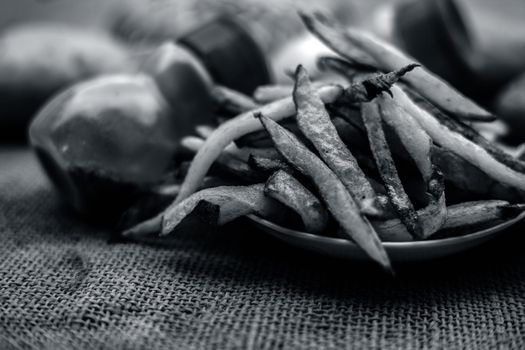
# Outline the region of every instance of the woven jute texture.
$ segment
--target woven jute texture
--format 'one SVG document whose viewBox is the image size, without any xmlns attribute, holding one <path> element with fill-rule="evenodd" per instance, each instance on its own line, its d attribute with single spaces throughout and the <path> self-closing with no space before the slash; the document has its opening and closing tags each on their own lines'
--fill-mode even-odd
<svg viewBox="0 0 525 350">
<path fill-rule="evenodd" d="M 167 246 L 159 246 L 115 241 L 111 232 L 88 226 L 63 209 L 31 153 L 23 148 L 4 147 L 0 152 L 0 349 L 388 349 L 525 349 L 525 240 L 519 227 L 483 247 L 456 257 L 425 263 L 397 267 L 397 277 L 393 279 L 384 275 L 373 266 L 332 259 L 299 251 L 256 231 L 245 220 L 216 231 L 188 232 L 180 235 Z"/>
</svg>

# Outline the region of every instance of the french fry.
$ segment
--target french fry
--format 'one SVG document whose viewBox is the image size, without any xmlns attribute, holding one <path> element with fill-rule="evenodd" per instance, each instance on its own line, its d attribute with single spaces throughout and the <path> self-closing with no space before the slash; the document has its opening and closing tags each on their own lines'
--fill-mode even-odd
<svg viewBox="0 0 525 350">
<path fill-rule="evenodd" d="M 443 230 L 491 223 L 500 220 L 507 220 L 513 218 L 522 213 L 525 209 L 525 205 L 521 204 L 511 204 L 505 201 L 497 200 L 482 200 L 478 201 L 466 202 L 446 207 L 446 214 L 444 222 L 439 227 L 439 221 L 436 226 Z M 382 222 L 378 221 L 371 222 L 384 242 L 407 242 L 413 240 L 402 223 L 397 219 Z M 441 211 L 443 207 L 437 203 L 418 210 L 418 214 L 422 217 L 427 224 L 432 223 L 436 218 L 443 217 Z M 426 239 L 431 238 L 431 235 L 425 235 Z"/>
<path fill-rule="evenodd" d="M 320 201 L 296 179 L 286 171 L 278 170 L 267 180 L 264 191 L 266 195 L 280 202 L 295 211 L 301 218 L 306 231 L 312 233 L 321 233 L 327 226 L 329 216 L 326 210 Z"/>
<path fill-rule="evenodd" d="M 418 219 L 418 215 L 414 207 L 404 189 L 400 179 L 388 145 L 385 136 L 381 123 L 381 118 L 378 105 L 374 101 L 361 104 L 362 116 L 367 133 L 373 157 L 384 185 L 387 191 L 387 194 L 393 207 L 407 228 L 409 232 L 417 238 L 423 238 L 423 234 L 421 224 Z"/>
<path fill-rule="evenodd" d="M 206 189 L 197 192 L 180 203 L 172 204 L 161 213 L 156 216 L 141 223 L 123 232 L 123 236 L 129 236 L 138 237 L 160 232 L 160 235 L 166 235 L 173 231 L 182 221 L 185 217 L 192 213 L 200 203 L 206 203 L 213 211 L 218 207 L 218 213 L 217 217 L 211 218 L 217 225 L 222 225 L 242 216 L 254 213 L 263 217 L 272 217 L 277 214 L 280 207 L 277 202 L 264 195 L 264 184 L 256 184 L 248 186 L 223 186 Z"/>
<path fill-rule="evenodd" d="M 489 176 L 477 167 L 457 155 L 451 151 L 434 145 L 431 152 L 432 162 L 438 166 L 443 171 L 446 181 L 451 184 L 454 188 L 449 198 L 459 196 L 461 200 L 468 200 L 485 198 L 488 199 L 500 199 L 511 202 L 519 202 L 525 200 L 525 193 L 514 188 L 503 184 Z"/>
<path fill-rule="evenodd" d="M 393 99 L 382 95 L 377 98 L 379 105 L 381 114 L 383 121 L 395 131 L 404 147 L 414 161 L 424 180 L 428 182 L 432 176 L 433 168 L 430 157 L 432 141 L 428 135 L 421 127 L 414 118 L 396 104 Z"/>
<path fill-rule="evenodd" d="M 449 206 L 447 218 L 443 228 L 447 229 L 480 224 L 486 223 L 497 220 L 505 220 L 513 218 L 522 213 L 525 209 L 525 204 L 511 204 L 506 201 L 498 200 L 483 200 L 479 201 L 465 202 Z"/>
<path fill-rule="evenodd" d="M 459 156 L 480 169 L 495 180 L 516 188 L 521 191 L 525 191 L 525 174 L 513 169 L 494 158 L 488 151 L 476 143 L 470 140 L 460 133 L 452 130 L 426 111 L 422 109 L 413 102 L 401 88 L 393 86 L 391 90 L 394 96 L 394 100 L 407 112 L 414 118 L 429 135 L 435 143 Z"/>
<path fill-rule="evenodd" d="M 409 64 L 397 70 L 382 74 L 375 75 L 359 82 L 357 82 L 351 85 L 352 89 L 345 89 L 341 101 L 349 103 L 362 102 L 367 102 L 372 100 L 384 92 L 391 94 L 390 93 L 390 87 L 392 86 L 404 76 L 418 66 L 417 64 Z"/>
<path fill-rule="evenodd" d="M 308 177 L 316 187 L 320 196 L 330 212 L 343 229 L 345 233 L 375 261 L 387 270 L 391 271 L 390 261 L 376 233 L 367 218 L 362 216 L 358 206 L 344 185 L 325 163 L 309 150 L 292 134 L 271 119 L 262 114 L 258 114 L 259 120 L 272 138 L 276 148 L 287 161 L 301 173 Z"/>
<path fill-rule="evenodd" d="M 297 110 L 296 120 L 299 128 L 302 132 L 311 142 L 322 158 L 333 172 L 335 173 L 365 213 L 372 215 L 379 215 L 381 210 L 375 203 L 376 194 L 363 172 L 359 167 L 356 160 L 350 151 L 345 145 L 339 136 L 335 127 L 332 123 L 322 101 L 311 85 L 306 71 L 302 66 L 298 66 L 295 75 L 296 83 L 293 95 Z"/>
<path fill-rule="evenodd" d="M 364 68 L 360 66 L 339 57 L 333 56 L 324 56 L 317 59 L 317 66 L 321 71 L 330 72 L 337 74 L 343 77 L 351 83 L 353 83 L 359 80 L 364 80 L 370 78 L 373 74 L 377 74 L 377 70 L 366 67 Z"/>
<path fill-rule="evenodd" d="M 416 61 L 396 48 L 369 33 L 353 28 L 345 28 L 317 14 L 301 14 L 302 19 L 308 29 L 322 40 L 332 49 L 348 60 L 352 61 L 357 60 L 384 71 L 396 70 Z M 423 96 L 440 108 L 462 118 L 473 120 L 490 121 L 496 119 L 493 115 L 466 97 L 432 73 L 423 67 L 404 77 L 403 80 L 412 86 Z"/>
<path fill-rule="evenodd" d="M 443 228 L 447 218 L 447 213 L 444 193 L 439 199 L 429 198 L 429 204 L 424 208 L 417 210 L 417 215 L 422 223 L 422 233 L 420 239 L 427 239 L 439 230 Z M 393 219 L 382 221 L 372 221 L 372 224 L 382 241 L 387 242 L 404 242 L 413 241 L 414 237 L 407 229 L 406 225 L 399 218 L 393 218 Z"/>
<path fill-rule="evenodd" d="M 255 91 L 253 95 L 255 100 L 259 103 L 263 104 L 272 102 L 276 100 L 291 96 L 293 92 L 294 86 L 291 84 L 287 85 L 267 85 L 259 86 Z M 312 82 L 313 86 L 317 89 L 329 84 L 321 82 Z"/>
<path fill-rule="evenodd" d="M 295 113 L 295 105 L 291 96 L 261 107 L 251 112 L 246 112 L 221 124 L 209 138 L 196 155 L 189 169 L 176 201 L 180 201 L 195 192 L 211 165 L 228 144 L 242 136 L 261 129 L 261 124 L 253 118 L 253 113 L 261 113 L 273 120 L 278 121 L 291 116 Z M 398 74 L 379 75 L 375 78 L 351 85 L 345 89 L 337 85 L 331 86 L 324 86 L 318 90 L 319 97 L 325 104 L 334 102 L 344 94 L 345 96 L 345 101 L 350 103 L 367 101 L 376 97 L 373 92 L 380 94 L 381 92 L 389 89 L 391 85 L 385 85 L 385 83 L 393 84 L 400 78 Z M 406 66 L 401 71 L 407 72 Z M 384 81 L 381 77 L 385 77 Z"/>
<path fill-rule="evenodd" d="M 243 182 L 257 182 L 264 181 L 265 177 L 264 175 L 254 170 L 248 163 L 248 159 L 245 160 L 240 158 L 233 147 L 226 147 L 225 151 L 219 155 L 213 165 L 215 170 L 220 173 L 229 177 L 232 177 Z M 194 136 L 187 136 L 180 141 L 181 146 L 195 153 L 201 149 L 206 141 Z"/>
</svg>

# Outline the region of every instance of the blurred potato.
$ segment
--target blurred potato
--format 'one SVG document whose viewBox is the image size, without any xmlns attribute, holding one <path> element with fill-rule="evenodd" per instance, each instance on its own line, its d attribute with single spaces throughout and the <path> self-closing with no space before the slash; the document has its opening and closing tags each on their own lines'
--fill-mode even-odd
<svg viewBox="0 0 525 350">
<path fill-rule="evenodd" d="M 127 48 L 104 32 L 91 29 L 85 29 L 64 24 L 44 23 L 32 23 L 11 27 L 0 34 L 0 129 L 7 130 L 11 133 L 24 133 L 28 122 L 38 109 L 47 99 L 58 91 L 74 83 L 87 78 L 106 73 L 135 71 L 135 64 Z"/>
</svg>

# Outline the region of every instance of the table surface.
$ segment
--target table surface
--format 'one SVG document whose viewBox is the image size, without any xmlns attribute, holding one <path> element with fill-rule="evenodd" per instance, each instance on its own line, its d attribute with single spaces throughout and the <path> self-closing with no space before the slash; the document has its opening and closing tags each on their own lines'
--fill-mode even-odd
<svg viewBox="0 0 525 350">
<path fill-rule="evenodd" d="M 227 349 L 328 349 L 332 348 L 377 349 L 441 349 L 464 348 L 489 349 L 525 349 L 525 263 L 523 227 L 517 227 L 491 243 L 461 255 L 427 263 L 396 266 L 397 278 L 387 277 L 373 266 L 332 259 L 307 253 L 288 246 L 256 230 L 244 220 L 218 230 L 181 233 L 165 246 L 116 241 L 112 232 L 87 225 L 63 208 L 31 152 L 22 146 L 4 146 L 0 151 L 0 349 L 65 349 L 162 349 L 169 348 L 192 349 L 214 348 Z"/>
</svg>

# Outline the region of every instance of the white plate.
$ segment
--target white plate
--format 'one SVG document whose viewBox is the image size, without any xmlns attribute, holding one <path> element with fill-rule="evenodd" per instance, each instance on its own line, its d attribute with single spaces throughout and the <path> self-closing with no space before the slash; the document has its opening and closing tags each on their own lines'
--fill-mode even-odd
<svg viewBox="0 0 525 350">
<path fill-rule="evenodd" d="M 405 262 L 427 260 L 442 257 L 464 251 L 487 241 L 493 238 L 504 230 L 515 224 L 525 218 L 525 212 L 512 219 L 486 229 L 455 237 L 431 240 L 408 242 L 384 242 L 384 246 L 392 261 L 397 262 Z M 355 260 L 370 260 L 359 247 L 352 242 L 346 239 L 321 236 L 285 228 L 254 215 L 249 215 L 248 218 L 259 228 L 275 237 L 292 245 L 303 249 L 339 258 Z"/>
</svg>

